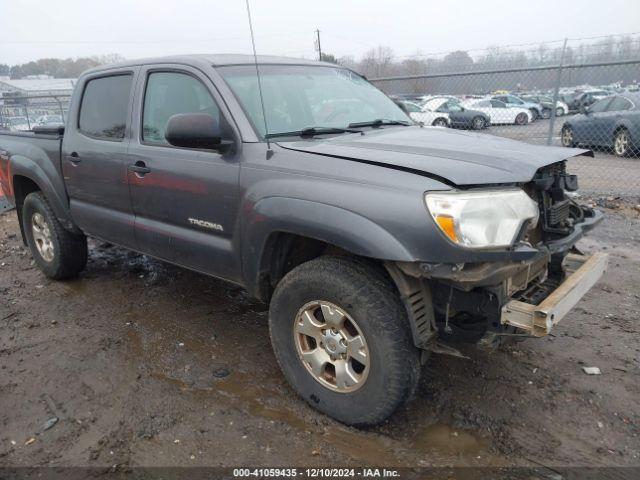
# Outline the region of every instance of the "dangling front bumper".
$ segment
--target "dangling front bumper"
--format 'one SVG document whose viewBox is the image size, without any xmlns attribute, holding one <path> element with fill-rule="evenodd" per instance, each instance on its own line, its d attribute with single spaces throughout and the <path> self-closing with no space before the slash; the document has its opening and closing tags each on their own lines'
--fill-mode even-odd
<svg viewBox="0 0 640 480">
<path fill-rule="evenodd" d="M 567 275 L 562 283 L 554 290 L 538 305 L 518 300 L 511 300 L 502 307 L 501 314 L 501 323 L 519 328 L 528 334 L 537 337 L 548 335 L 552 329 L 578 302 L 593 286 L 602 276 L 607 267 L 608 255 L 603 253 L 596 253 L 590 256 L 571 254 L 567 255 L 565 262 Z"/>
</svg>

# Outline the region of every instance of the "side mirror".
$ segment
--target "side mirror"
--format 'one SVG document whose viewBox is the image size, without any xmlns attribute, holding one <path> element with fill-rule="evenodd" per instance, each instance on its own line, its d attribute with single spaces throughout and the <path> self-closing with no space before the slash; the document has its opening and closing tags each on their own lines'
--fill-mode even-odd
<svg viewBox="0 0 640 480">
<path fill-rule="evenodd" d="M 189 113 L 185 114 L 177 114 L 170 117 L 165 130 L 165 139 L 173 146 L 186 148 L 207 149 L 223 151 L 234 143 L 229 140 L 223 139 L 222 131 L 219 124 L 211 115 L 202 113 Z"/>
</svg>

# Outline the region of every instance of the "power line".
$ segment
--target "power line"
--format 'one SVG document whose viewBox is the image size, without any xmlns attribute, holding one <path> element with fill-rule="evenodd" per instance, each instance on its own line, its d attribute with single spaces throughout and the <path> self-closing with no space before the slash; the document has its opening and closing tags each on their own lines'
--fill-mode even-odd
<svg viewBox="0 0 640 480">
<path fill-rule="evenodd" d="M 58 45 L 65 44 L 94 44 L 98 45 L 103 44 L 154 44 L 177 43 L 185 43 L 189 42 L 204 43 L 219 41 L 240 40 L 247 40 L 247 36 L 235 36 L 231 37 L 215 37 L 207 38 L 177 39 L 173 38 L 171 39 L 141 40 L 137 39 L 123 40 L 87 40 L 77 41 L 73 40 L 65 41 L 66 40 L 58 41 L 54 40 L 50 41 L 32 41 L 28 40 L 24 41 L 3 41 L 2 44 L 14 44 L 12 45 L 32 44 L 36 45 L 41 44 L 54 44 Z M 256 35 L 256 38 L 289 37 L 307 35 L 310 33 L 306 31 L 304 32 L 293 32 L 274 34 L 260 35 Z"/>
<path fill-rule="evenodd" d="M 533 42 L 519 44 L 501 45 L 496 45 L 496 47 L 502 50 L 505 49 L 532 46 L 548 45 L 550 44 L 557 43 L 562 44 L 566 39 L 559 39 L 561 40 L 556 40 Z M 640 32 L 631 32 L 629 33 L 620 33 L 596 36 L 589 37 L 573 38 L 568 39 L 569 42 L 592 40 L 604 38 L 619 37 L 636 35 L 640 35 Z M 445 51 L 421 54 L 401 55 L 396 55 L 392 58 L 407 58 L 426 57 L 444 55 L 451 53 L 451 50 Z M 485 51 L 492 48 L 492 46 L 487 46 L 489 47 L 470 49 L 464 49 L 462 48 L 456 50 L 471 52 Z"/>
</svg>

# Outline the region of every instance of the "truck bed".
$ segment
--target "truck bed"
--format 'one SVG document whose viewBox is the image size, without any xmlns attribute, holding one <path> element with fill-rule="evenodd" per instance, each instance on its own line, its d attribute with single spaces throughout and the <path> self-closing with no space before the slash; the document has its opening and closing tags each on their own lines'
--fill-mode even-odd
<svg viewBox="0 0 640 480">
<path fill-rule="evenodd" d="M 61 152 L 64 127 L 37 127 L 31 131 L 9 132 L 0 132 L 0 211 L 4 211 L 14 204 L 12 187 L 10 178 L 15 169 L 11 169 L 11 163 L 22 158 L 29 159 L 45 172 L 51 172 L 52 167 L 62 179 L 61 164 Z"/>
</svg>

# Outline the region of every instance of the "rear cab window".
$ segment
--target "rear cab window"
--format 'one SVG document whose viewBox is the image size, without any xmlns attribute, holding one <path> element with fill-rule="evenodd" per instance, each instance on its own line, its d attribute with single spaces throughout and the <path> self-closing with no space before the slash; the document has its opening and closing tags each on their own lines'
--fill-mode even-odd
<svg viewBox="0 0 640 480">
<path fill-rule="evenodd" d="M 121 141 L 125 135 L 126 124 L 133 78 L 133 74 L 115 74 L 110 76 L 105 76 L 89 80 L 85 86 L 82 98 L 78 123 L 78 130 L 86 135 L 99 139 L 114 141 Z"/>
</svg>

